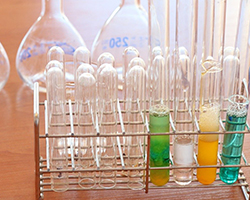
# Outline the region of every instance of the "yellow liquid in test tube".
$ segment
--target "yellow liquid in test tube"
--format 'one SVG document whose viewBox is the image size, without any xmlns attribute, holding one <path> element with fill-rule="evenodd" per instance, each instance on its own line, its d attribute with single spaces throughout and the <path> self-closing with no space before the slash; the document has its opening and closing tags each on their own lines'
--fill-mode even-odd
<svg viewBox="0 0 250 200">
<path fill-rule="evenodd" d="M 216 165 L 217 163 L 218 140 L 218 135 L 216 134 L 213 134 L 209 135 L 199 135 L 198 140 L 198 161 L 199 165 Z M 215 132 L 219 131 L 219 116 L 220 108 L 218 104 L 214 104 L 213 106 L 202 106 L 201 111 L 199 123 L 200 129 L 203 132 Z M 199 182 L 206 185 L 209 184 L 213 183 L 216 178 L 216 168 L 198 168 L 197 171 L 197 178 Z"/>
</svg>

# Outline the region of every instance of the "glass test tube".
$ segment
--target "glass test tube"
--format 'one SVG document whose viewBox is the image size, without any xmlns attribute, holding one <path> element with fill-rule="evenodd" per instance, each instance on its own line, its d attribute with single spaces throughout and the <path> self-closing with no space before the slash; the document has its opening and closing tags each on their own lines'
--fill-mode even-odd
<svg viewBox="0 0 250 200">
<path fill-rule="evenodd" d="M 64 52 L 62 48 L 58 46 L 54 46 L 50 48 L 47 54 L 47 64 L 50 61 L 55 60 L 59 61 L 63 66 L 64 64 Z"/>
<path fill-rule="evenodd" d="M 222 69 L 220 63 L 212 60 L 208 60 L 202 64 L 202 70 L 200 92 L 200 106 L 199 125 L 201 132 L 215 132 L 219 131 L 220 104 L 220 93 L 221 77 Z M 217 165 L 218 138 L 218 134 L 205 134 L 198 136 L 198 153 L 197 158 L 200 166 L 207 165 Z M 200 183 L 205 184 L 211 184 L 216 178 L 216 168 L 197 168 L 197 178 Z"/>
<path fill-rule="evenodd" d="M 226 131 L 244 131 L 245 129 L 249 101 L 245 96 L 239 95 L 232 95 L 228 100 L 230 105 L 227 110 L 226 123 L 225 127 Z M 222 152 L 221 157 L 224 165 L 239 165 L 241 161 L 242 147 L 243 149 L 244 133 L 236 133 L 234 134 L 225 134 L 224 136 Z M 220 168 L 220 179 L 227 184 L 231 184 L 237 181 L 239 171 L 239 167 L 229 167 L 225 168 Z"/>
<path fill-rule="evenodd" d="M 90 64 L 90 52 L 86 47 L 82 46 L 78 47 L 75 51 L 73 55 L 74 69 L 74 79 L 75 85 L 77 80 L 76 75 L 77 77 L 76 71 L 77 71 L 79 66 L 83 64 Z M 83 66 L 82 68 L 84 68 Z"/>
<path fill-rule="evenodd" d="M 78 70 L 78 73 L 89 72 L 93 70 L 94 71 L 93 67 L 91 65 L 89 68 L 90 58 L 90 53 L 88 49 L 84 46 L 80 46 L 74 51 L 73 58 L 74 68 L 73 72 L 74 76 L 74 83 L 72 83 L 71 88 L 72 88 L 71 95 L 71 100 L 75 100 L 76 102 L 76 94 L 77 90 L 76 85 L 78 80 L 79 74 L 77 74 L 77 72 Z M 72 140 L 70 141 L 74 142 L 75 151 L 75 155 L 78 156 L 78 138 L 75 137 L 70 139 Z M 75 103 L 76 104 L 72 104 L 72 110 L 74 118 L 74 123 L 77 123 L 77 112 L 76 108 L 77 104 Z M 80 67 L 78 66 L 83 65 Z M 77 161 L 76 164 L 77 166 Z M 93 73 L 94 75 L 94 72 Z"/>
<path fill-rule="evenodd" d="M 149 72 L 153 73 L 148 75 L 155 78 L 151 79 L 153 87 L 152 90 L 152 97 L 150 98 L 149 119 L 149 129 L 151 133 L 162 133 L 162 135 L 150 136 L 150 167 L 164 167 L 169 166 L 169 135 L 163 134 L 169 132 L 169 110 L 167 96 L 166 97 L 167 91 L 167 70 L 165 64 L 165 59 L 160 55 L 155 57 L 153 63 L 152 68 Z M 154 169 L 156 170 L 150 169 L 150 179 L 152 183 L 159 186 L 165 185 L 169 180 L 169 170 L 165 169 L 160 170 Z"/>
<path fill-rule="evenodd" d="M 105 52 L 103 53 L 98 57 L 97 64 L 97 70 L 99 69 L 101 65 L 107 63 L 107 64 L 111 64 L 113 66 L 115 64 L 115 60 L 114 56 L 110 53 L 109 52 Z"/>
<path fill-rule="evenodd" d="M 86 47 L 82 46 L 80 47 L 79 47 L 75 50 L 73 59 L 74 63 L 75 70 L 76 69 L 77 69 L 79 65 L 83 64 L 84 63 L 90 64 L 90 52 Z"/>
<path fill-rule="evenodd" d="M 66 135 L 66 122 L 65 116 L 66 118 L 65 109 L 65 82 L 63 68 L 62 64 L 58 61 L 53 60 L 48 63 L 46 67 L 46 82 L 48 109 L 48 135 Z M 67 146 L 67 142 L 66 138 L 50 138 L 50 162 L 51 170 L 67 170 L 68 168 Z M 51 189 L 58 192 L 62 191 L 66 191 L 68 188 L 68 173 L 63 172 L 59 172 L 51 173 Z"/>
<path fill-rule="evenodd" d="M 182 135 L 178 134 L 178 131 L 183 132 L 194 131 L 195 99 L 196 71 L 197 27 L 197 18 L 198 0 L 190 0 L 184 1 L 176 0 L 176 19 L 175 30 L 176 38 L 174 55 L 175 59 L 174 72 L 175 76 L 174 85 L 174 120 L 175 128 L 177 132 L 174 136 L 173 145 L 174 146 L 173 153 L 174 154 L 173 161 L 175 166 L 180 167 L 180 166 L 185 167 L 192 166 L 194 162 L 193 155 L 194 157 L 194 136 L 186 134 Z M 192 182 L 193 176 L 193 168 L 186 168 L 184 169 L 173 169 L 173 175 L 175 182 L 181 185 L 186 185 Z"/>
<path fill-rule="evenodd" d="M 128 121 L 127 132 L 128 134 L 132 134 L 143 133 L 144 129 L 143 122 L 143 117 L 145 110 L 146 74 L 145 70 L 142 66 L 134 65 L 129 71 L 126 78 L 126 88 L 127 92 L 126 105 L 126 109 L 128 117 Z M 143 136 L 134 136 L 128 136 L 127 139 L 128 155 L 127 162 L 127 167 L 133 167 L 131 168 L 141 167 L 144 162 L 143 143 Z M 129 187 L 134 190 L 143 188 L 142 173 L 138 170 L 132 170 L 127 172 L 129 177 L 128 184 Z"/>
<path fill-rule="evenodd" d="M 179 54 L 179 66 L 175 66 L 177 71 L 176 77 L 176 81 L 175 94 L 175 121 L 174 119 L 176 131 L 182 131 L 180 132 L 194 130 L 193 122 L 194 123 L 192 116 L 194 112 L 191 112 L 194 108 L 192 104 L 193 103 L 192 98 L 192 75 L 189 73 L 192 73 L 191 66 L 192 65 L 190 59 L 188 55 Z M 194 161 L 193 157 L 194 153 L 194 135 L 180 135 L 179 136 L 177 132 L 174 136 L 173 145 L 174 146 L 173 153 L 174 157 L 173 159 L 174 165 L 178 167 L 182 166 L 186 167 L 188 166 L 192 166 Z M 193 176 L 193 171 L 192 167 L 187 169 L 173 169 L 173 175 L 174 179 L 177 184 L 184 185 L 191 183 Z"/>
<path fill-rule="evenodd" d="M 146 65 L 143 59 L 139 57 L 136 57 L 132 59 L 131 60 L 129 63 L 128 68 L 128 72 L 133 66 L 138 65 L 142 67 L 146 70 Z"/>
<path fill-rule="evenodd" d="M 134 47 L 130 46 L 126 48 L 125 47 L 123 54 L 123 67 L 122 71 L 123 73 L 123 77 L 121 78 L 118 77 L 118 81 L 123 81 L 122 85 L 120 82 L 118 85 L 118 87 L 123 86 L 123 88 L 120 88 L 118 95 L 119 99 L 127 100 L 126 99 L 126 94 L 127 90 L 126 85 L 126 78 L 130 69 L 131 69 L 130 62 L 135 58 L 139 58 L 139 53 L 137 49 Z M 128 137 L 125 137 L 125 136 L 121 138 L 122 140 L 123 148 L 123 152 L 126 156 L 128 152 L 127 151 L 126 145 Z M 121 109 L 124 109 L 126 106 L 126 102 L 125 100 L 123 104 L 121 104 Z M 123 115 L 123 119 L 124 121 L 128 121 L 126 113 L 124 114 Z M 126 126 L 125 124 L 125 128 L 126 130 Z M 134 65 L 135 64 L 131 65 L 134 66 Z M 125 170 L 124 173 L 126 173 Z M 119 74 L 118 75 L 119 77 Z"/>
<path fill-rule="evenodd" d="M 98 105 L 98 122 L 100 131 L 100 135 L 105 137 L 100 137 L 100 142 L 98 150 L 99 161 L 100 165 L 100 175 L 99 185 L 104 188 L 111 188 L 115 187 L 116 183 L 116 173 L 115 169 L 117 164 L 116 161 L 116 138 L 115 136 L 117 132 L 117 73 L 113 66 L 109 64 L 103 64 L 102 69 L 99 73 L 97 77 L 97 83 Z M 102 171 L 101 169 L 110 169 L 110 171 Z M 114 135 L 114 137 L 110 136 L 104 136 L 107 135 Z"/>
<path fill-rule="evenodd" d="M 118 80 L 120 80 L 124 83 L 119 83 L 118 86 L 119 87 L 119 85 L 125 87 L 126 85 L 126 76 L 129 71 L 129 65 L 130 61 L 134 58 L 139 57 L 139 53 L 137 49 L 134 47 L 130 46 L 125 49 L 124 48 L 123 57 L 123 67 L 122 71 L 123 73 L 121 78 L 118 77 Z M 117 88 L 123 91 L 121 98 L 122 99 L 126 99 L 126 89 L 123 88 Z"/>
<path fill-rule="evenodd" d="M 224 53 L 223 74 L 223 95 L 224 101 L 223 108 L 227 108 L 229 103 L 227 100 L 231 95 L 235 94 L 239 94 L 239 84 L 243 78 L 247 78 L 247 70 L 248 66 L 247 55 L 247 42 L 249 37 L 250 25 L 250 2 L 247 0 L 236 1 L 232 0 L 227 0 L 226 3 L 227 7 L 226 18 L 226 24 L 225 47 Z M 235 33 L 236 37 L 232 37 L 232 32 Z"/>
<path fill-rule="evenodd" d="M 97 80 L 98 78 L 98 77 L 102 70 L 106 65 L 102 65 L 105 64 L 111 64 L 109 65 L 114 66 L 115 62 L 115 58 L 114 57 L 111 53 L 105 52 L 103 53 L 98 57 L 97 64 Z"/>
<path fill-rule="evenodd" d="M 81 73 L 77 72 L 76 83 L 76 96 L 78 127 L 78 134 L 82 136 L 85 134 L 95 134 L 95 127 L 96 105 L 96 80 L 94 76 L 90 73 L 86 72 Z M 95 166 L 96 143 L 96 138 L 88 137 L 78 137 L 78 167 L 81 169 L 93 169 L 96 165 Z M 96 172 L 91 171 L 87 172 L 79 172 L 79 185 L 84 188 L 91 188 L 95 186 L 96 180 Z M 82 67 L 81 64 L 78 69 Z M 76 70 L 79 71 L 81 70 Z"/>
<path fill-rule="evenodd" d="M 199 107 L 200 111 L 199 116 L 199 126 L 201 132 L 215 132 L 219 131 L 219 125 L 221 97 L 221 81 L 223 64 L 224 52 L 225 28 L 225 23 L 226 9 L 225 7 L 226 1 L 222 0 L 214 1 L 216 0 L 206 0 L 198 2 L 204 7 L 200 7 L 199 13 L 200 15 L 204 14 L 203 29 L 203 34 L 201 67 L 197 68 L 202 71 L 197 73 L 200 77 L 200 92 Z M 198 137 L 198 151 L 197 158 L 199 165 L 203 166 L 206 165 L 217 165 L 218 141 L 218 134 L 200 134 Z M 200 183 L 205 184 L 211 184 L 216 178 L 216 168 L 197 168 L 197 178 Z"/>
</svg>

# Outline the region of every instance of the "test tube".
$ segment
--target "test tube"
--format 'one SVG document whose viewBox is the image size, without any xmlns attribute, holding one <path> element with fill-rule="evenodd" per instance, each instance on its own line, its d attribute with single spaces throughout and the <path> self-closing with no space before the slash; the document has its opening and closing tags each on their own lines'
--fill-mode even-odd
<svg viewBox="0 0 250 200">
<path fill-rule="evenodd" d="M 145 62 L 142 58 L 138 57 L 136 57 L 130 60 L 132 61 L 129 62 L 128 69 L 128 73 L 129 71 L 133 66 L 137 65 L 143 67 L 146 71 L 146 66 Z"/>
<path fill-rule="evenodd" d="M 78 125 L 78 134 L 82 136 L 96 133 L 95 132 L 95 128 L 96 104 L 96 79 L 92 74 L 87 72 L 83 72 L 77 76 L 76 84 L 77 92 L 76 97 Z M 95 138 L 89 137 L 78 137 L 78 159 L 79 157 L 78 167 L 81 169 L 92 169 L 95 167 L 95 163 L 96 143 Z M 79 177 L 79 185 L 83 188 L 91 188 L 95 186 L 96 180 L 96 172 L 92 171 L 85 172 L 80 172 Z M 83 64 L 78 67 L 79 69 Z"/>
<path fill-rule="evenodd" d="M 175 32 L 176 36 L 174 56 L 175 56 L 174 65 L 174 123 L 176 131 L 173 141 L 173 158 L 174 166 L 179 167 L 192 167 L 194 161 L 193 157 L 194 153 L 194 136 L 187 134 L 178 134 L 178 132 L 183 132 L 194 131 L 194 117 L 195 113 L 194 109 L 195 103 L 196 68 L 197 30 L 197 22 L 198 0 L 185 0 L 187 1 L 176 0 L 176 19 Z M 191 183 L 193 176 L 193 168 L 184 168 L 182 169 L 173 169 L 173 175 L 174 179 L 177 184 L 184 185 Z"/>
<path fill-rule="evenodd" d="M 84 63 L 79 66 L 78 67 L 76 70 L 75 74 L 76 84 L 77 84 L 80 75 L 82 75 L 84 73 L 89 73 L 93 75 L 95 78 L 95 73 L 94 69 L 90 64 Z M 80 88 L 80 92 L 77 88 L 76 86 L 75 97 L 76 95 L 76 99 L 78 94 L 80 95 L 81 94 L 81 90 Z"/>
<path fill-rule="evenodd" d="M 114 57 L 111 53 L 107 52 L 105 52 L 103 53 L 98 57 L 97 64 L 97 68 L 98 68 L 103 64 L 108 63 L 106 64 L 111 64 L 113 67 L 115 63 L 115 59 Z"/>
<path fill-rule="evenodd" d="M 150 167 L 165 167 L 169 166 L 169 135 L 163 134 L 169 132 L 169 111 L 167 95 L 168 94 L 167 89 L 167 70 L 165 64 L 165 59 L 160 55 L 155 57 L 153 63 L 151 71 L 150 69 L 151 74 L 148 75 L 154 78 L 151 79 L 152 89 L 152 96 L 150 97 L 149 120 L 149 127 L 150 133 L 162 133 L 162 135 L 150 135 Z M 155 169 L 150 169 L 150 179 L 152 183 L 158 186 L 165 185 L 169 180 L 169 169 L 161 169 L 159 170 Z"/>
<path fill-rule="evenodd" d="M 201 67 L 199 67 L 200 73 L 196 73 L 200 75 L 200 92 L 199 107 L 200 111 L 199 116 L 199 127 L 201 132 L 213 132 L 213 134 L 202 134 L 198 135 L 198 150 L 197 159 L 200 166 L 208 165 L 217 165 L 218 141 L 218 134 L 214 134 L 219 131 L 219 122 L 221 106 L 222 73 L 224 56 L 225 28 L 226 6 L 226 1 L 222 0 L 214 1 L 216 0 L 205 0 L 201 3 L 203 7 L 198 11 L 204 13 L 203 33 L 204 33 L 203 39 Z M 216 168 L 197 168 L 197 178 L 200 183 L 207 185 L 213 183 L 216 178 Z"/>
<path fill-rule="evenodd" d="M 115 187 L 116 183 L 116 173 L 115 169 L 117 164 L 116 161 L 116 143 L 117 121 L 117 72 L 111 64 L 102 64 L 102 68 L 97 77 L 97 83 L 98 105 L 98 121 L 100 133 L 101 136 L 98 150 L 98 154 L 100 167 L 100 178 L 99 183 L 100 187 L 107 188 L 111 188 Z M 111 169 L 109 170 L 102 171 L 102 169 Z M 104 136 L 107 135 L 114 135 L 114 137 L 110 136 Z"/>
<path fill-rule="evenodd" d="M 64 52 L 62 48 L 58 46 L 54 46 L 50 48 L 47 54 L 47 64 L 50 61 L 55 60 L 59 61 L 63 66 L 64 64 Z"/>
<path fill-rule="evenodd" d="M 190 59 L 188 55 L 179 54 L 179 66 L 175 66 L 179 72 L 176 73 L 180 75 L 175 76 L 178 80 L 176 81 L 175 94 L 176 107 L 175 108 L 175 127 L 177 131 L 187 131 L 194 130 L 192 115 L 194 114 L 190 110 L 194 109 L 192 103 L 192 75 L 189 73 L 193 73 L 192 66 Z M 173 143 L 174 148 L 173 151 L 174 157 L 173 161 L 175 166 L 179 167 L 181 166 L 185 167 L 192 166 L 194 162 L 193 158 L 194 152 L 194 136 L 186 134 L 184 135 L 180 135 L 179 136 L 177 132 L 174 136 Z M 184 169 L 173 169 L 173 175 L 174 179 L 177 184 L 184 185 L 191 183 L 193 176 L 193 168 L 186 168 Z M 183 49 L 184 47 L 180 48 Z"/>
<path fill-rule="evenodd" d="M 125 47 L 123 54 L 123 68 L 122 70 L 123 74 L 119 73 L 117 74 L 124 76 L 122 77 L 118 77 L 119 82 L 120 81 L 123 81 L 123 83 L 118 83 L 118 89 L 122 90 L 123 91 L 121 97 L 121 99 L 126 99 L 126 89 L 124 88 L 126 85 L 126 75 L 129 71 L 129 65 L 130 61 L 134 58 L 139 57 L 139 53 L 137 49 L 134 47 L 130 46 L 126 48 Z"/>
<path fill-rule="evenodd" d="M 128 119 L 127 134 L 135 134 L 142 133 L 144 129 L 142 116 L 144 115 L 145 111 L 146 74 L 145 70 L 142 66 L 134 65 L 129 71 L 126 78 L 126 87 L 127 93 L 126 91 L 127 96 L 126 101 L 126 110 L 128 115 Z M 140 163 L 144 163 L 143 162 L 144 155 L 141 149 L 143 145 L 143 137 L 136 135 L 132 136 L 128 136 L 127 139 L 128 156 L 127 161 L 127 167 L 135 168 L 140 166 Z M 141 189 L 143 188 L 142 175 L 139 170 L 132 170 L 127 172 L 129 178 L 128 183 L 128 187 L 134 190 Z"/>
<path fill-rule="evenodd" d="M 213 60 L 208 60 L 202 64 L 201 84 L 200 89 L 200 106 L 199 125 L 201 132 L 218 132 L 219 130 L 220 107 L 220 103 L 221 95 L 220 97 L 221 89 L 221 77 L 222 69 L 220 63 Z M 207 165 L 217 165 L 218 138 L 218 134 L 205 134 L 198 136 L 198 153 L 197 158 L 200 166 Z M 199 182 L 206 185 L 212 183 L 216 178 L 216 168 L 197 168 L 197 178 Z"/>
<path fill-rule="evenodd" d="M 74 64 L 75 69 L 77 69 L 79 65 L 83 64 L 84 63 L 90 64 L 90 52 L 86 47 L 82 46 L 80 47 L 78 47 L 75 51 L 73 56 Z"/>
<path fill-rule="evenodd" d="M 230 105 L 227 110 L 226 122 L 225 127 L 226 131 L 244 131 L 246 123 L 247 117 L 248 107 L 249 101 L 245 96 L 241 95 L 232 95 L 228 100 Z M 239 165 L 241 161 L 242 147 L 243 149 L 244 133 L 236 133 L 234 134 L 225 134 L 224 136 L 222 152 L 221 157 L 224 165 Z M 221 180 L 227 184 L 231 184 L 237 181 L 239 171 L 239 167 L 225 167 L 221 168 L 220 167 L 220 171 L 219 175 Z"/>
<path fill-rule="evenodd" d="M 86 47 L 82 46 L 81 46 L 79 47 L 75 50 L 75 51 L 73 55 L 74 69 L 74 80 L 75 84 L 77 80 L 76 77 L 76 72 L 79 66 L 83 64 L 89 64 L 90 62 L 90 52 Z"/>
<path fill-rule="evenodd" d="M 115 62 L 115 58 L 114 57 L 111 53 L 105 52 L 103 53 L 98 57 L 97 64 L 97 80 L 98 78 L 98 77 L 102 70 L 106 65 L 102 65 L 105 64 L 111 64 L 109 65 L 114 66 Z"/>
<path fill-rule="evenodd" d="M 66 135 L 65 102 L 65 82 L 62 64 L 58 61 L 54 60 L 48 63 L 46 67 L 46 81 L 48 109 L 48 135 Z M 61 170 L 67 170 L 68 168 L 67 146 L 67 142 L 66 138 L 50 138 L 50 165 L 52 170 L 58 171 L 51 173 L 51 189 L 58 192 L 65 191 L 68 189 L 68 173 L 59 171 Z"/>
</svg>

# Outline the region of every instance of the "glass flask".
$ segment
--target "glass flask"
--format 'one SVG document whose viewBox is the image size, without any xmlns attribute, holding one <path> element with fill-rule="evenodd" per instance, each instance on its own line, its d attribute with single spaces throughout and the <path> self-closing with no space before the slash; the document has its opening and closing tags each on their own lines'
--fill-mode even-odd
<svg viewBox="0 0 250 200">
<path fill-rule="evenodd" d="M 0 75 L 1 73 L 0 80 L 0 90 L 4 87 L 9 77 L 10 70 L 10 66 L 8 57 L 6 52 L 2 44 L 0 42 Z"/>
<path fill-rule="evenodd" d="M 47 63 L 46 56 L 49 49 L 53 46 L 58 46 L 62 48 L 65 53 L 65 63 L 64 63 L 66 83 L 66 88 L 71 86 L 74 81 L 74 77 L 73 54 L 76 48 L 80 46 L 85 46 L 85 44 L 79 33 L 77 31 L 69 21 L 65 15 L 63 9 L 63 0 L 42 0 L 42 9 L 40 15 L 36 21 L 29 30 L 22 40 L 17 53 L 16 58 L 16 67 L 19 75 L 26 85 L 33 89 L 33 83 L 38 81 L 40 91 L 44 92 L 46 91 L 45 84 L 45 67 Z"/>
<path fill-rule="evenodd" d="M 245 96 L 239 95 L 232 95 L 229 99 L 229 106 L 227 110 L 226 122 L 225 127 L 226 131 L 233 131 L 235 132 L 240 131 L 244 131 L 245 129 L 247 117 L 248 107 L 249 101 Z M 241 161 L 241 156 L 243 147 L 244 137 L 244 133 L 236 133 L 234 134 L 225 134 L 224 137 L 221 158 L 224 165 L 239 165 Z M 225 167 L 221 168 L 220 167 L 220 171 L 219 175 L 221 180 L 227 184 L 231 184 L 237 181 L 239 172 L 239 167 Z"/>
<path fill-rule="evenodd" d="M 140 56 L 146 61 L 147 60 L 148 46 L 148 26 L 147 13 L 141 5 L 139 0 L 121 0 L 121 4 L 115 9 L 111 15 L 107 20 L 97 35 L 93 43 L 91 53 L 92 64 L 97 64 L 97 60 L 100 55 L 104 52 L 110 52 L 114 56 L 116 61 L 114 66 L 118 73 L 118 87 L 122 90 L 122 84 L 124 80 L 123 65 L 123 55 L 124 49 L 130 46 L 134 47 L 140 52 Z"/>
</svg>

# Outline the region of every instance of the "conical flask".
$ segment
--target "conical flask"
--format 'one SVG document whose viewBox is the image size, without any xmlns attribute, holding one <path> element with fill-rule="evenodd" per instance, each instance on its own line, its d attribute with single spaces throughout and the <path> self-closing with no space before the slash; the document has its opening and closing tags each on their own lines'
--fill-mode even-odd
<svg viewBox="0 0 250 200">
<path fill-rule="evenodd" d="M 104 52 L 109 52 L 114 56 L 115 60 L 115 67 L 118 73 L 118 89 L 122 90 L 123 81 L 124 81 L 122 65 L 123 65 L 123 60 L 122 56 L 125 49 L 130 46 L 134 47 L 140 52 L 140 56 L 146 61 L 148 60 L 147 56 L 148 52 L 148 22 L 147 13 L 141 5 L 139 0 L 121 0 L 121 4 L 116 8 L 107 20 L 97 35 L 93 43 L 91 52 L 92 64 L 97 64 L 97 60 L 100 55 Z"/>
<path fill-rule="evenodd" d="M 8 79 L 10 71 L 10 66 L 8 57 L 6 52 L 2 44 L 0 42 L 0 90 L 4 87 Z"/>
<path fill-rule="evenodd" d="M 42 0 L 42 9 L 40 15 L 36 21 L 29 30 L 23 39 L 19 47 L 16 57 L 16 67 L 19 75 L 24 82 L 31 88 L 33 88 L 33 82 L 39 82 L 40 91 L 46 92 L 45 83 L 45 67 L 47 63 L 46 56 L 49 49 L 53 46 L 59 46 L 64 50 L 65 54 L 65 69 L 66 87 L 74 82 L 74 77 L 73 54 L 76 48 L 80 46 L 85 46 L 85 44 L 79 33 L 77 31 L 69 21 L 65 15 L 63 9 L 63 0 Z"/>
</svg>

